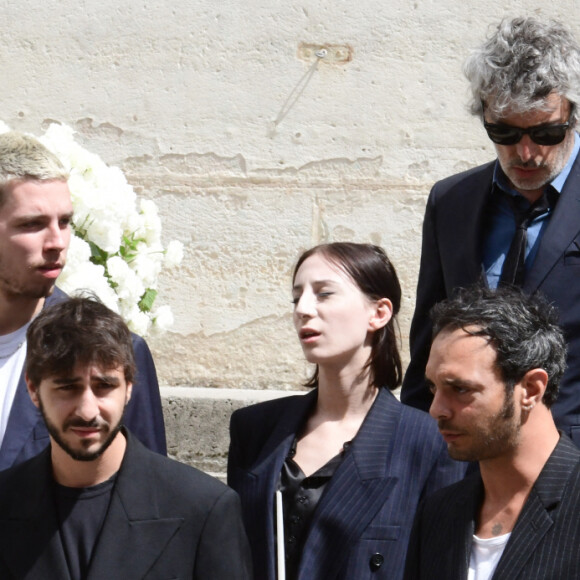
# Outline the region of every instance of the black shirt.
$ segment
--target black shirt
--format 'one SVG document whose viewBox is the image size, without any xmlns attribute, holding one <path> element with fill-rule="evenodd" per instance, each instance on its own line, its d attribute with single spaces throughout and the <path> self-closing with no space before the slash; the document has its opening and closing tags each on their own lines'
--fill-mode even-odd
<svg viewBox="0 0 580 580">
<path fill-rule="evenodd" d="M 73 488 L 54 483 L 54 495 L 59 524 L 60 536 L 70 574 L 71 580 L 83 580 L 87 575 L 93 552 L 99 536 L 108 508 L 116 478 L 116 473 L 112 478 L 100 484 L 84 488 Z"/>
<path fill-rule="evenodd" d="M 297 439 L 295 438 L 291 448 L 282 468 L 280 489 L 282 493 L 283 502 L 286 573 L 287 580 L 292 580 L 296 578 L 300 561 L 313 514 L 328 482 L 329 482 L 341 462 L 350 442 L 344 444 L 343 451 L 331 459 L 314 473 L 307 478 L 293 458 L 296 452 Z"/>
</svg>

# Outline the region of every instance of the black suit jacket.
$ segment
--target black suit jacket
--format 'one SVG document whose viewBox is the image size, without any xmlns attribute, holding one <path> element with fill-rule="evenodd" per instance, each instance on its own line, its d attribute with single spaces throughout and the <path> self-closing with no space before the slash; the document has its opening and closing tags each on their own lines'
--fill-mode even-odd
<svg viewBox="0 0 580 580">
<path fill-rule="evenodd" d="M 137 371 L 130 401 L 126 409 L 124 423 L 147 447 L 159 453 L 166 454 L 166 444 L 164 423 L 158 382 L 155 368 L 151 353 L 144 339 L 132 333 Z M 3 441 L 0 447 L 0 470 L 6 469 L 36 455 L 49 444 L 49 435 L 39 410 L 31 401 L 27 391 L 23 370 L 17 388 Z M 67 299 L 67 295 L 56 287 L 54 292 L 45 302 L 45 307 Z"/>
<path fill-rule="evenodd" d="M 360 429 L 331 480 L 327 485 L 313 516 L 300 563 L 299 576 L 300 580 L 376 580 L 383 579 L 396 580 L 402 577 L 405 553 L 414 514 L 420 499 L 439 488 L 458 480 L 463 476 L 465 465 L 450 460 L 444 443 L 433 420 L 425 414 L 400 404 L 388 390 L 381 390 Z M 281 469 L 295 436 L 302 427 L 317 398 L 315 390 L 308 394 L 288 397 L 254 405 L 234 412 L 231 419 L 231 442 L 228 466 L 228 483 L 240 494 L 246 528 L 252 549 L 256 580 L 275 580 L 274 494 L 278 486 Z"/>
<path fill-rule="evenodd" d="M 404 403 L 428 411 L 432 398 L 424 380 L 424 372 L 430 349 L 432 327 L 428 312 L 434 304 L 453 295 L 454 290 L 480 282 L 485 283 L 482 265 L 482 245 L 485 222 L 485 211 L 491 191 L 494 162 L 451 177 L 435 184 L 428 199 L 423 228 L 422 252 L 415 311 L 411 327 L 411 361 L 406 373 L 400 398 Z M 561 382 L 560 395 L 552 410 L 558 425 L 580 445 L 580 155 L 575 162 L 567 179 L 554 212 L 543 235 L 535 261 L 526 276 L 523 287 L 526 292 L 541 292 L 559 309 L 560 319 L 569 346 L 568 367 Z"/>
<path fill-rule="evenodd" d="M 492 580 L 570 580 L 580 578 L 580 450 L 563 434 L 558 444 L 539 475 L 519 516 L 494 574 Z M 416 516 L 407 556 L 405 580 L 466 580 L 476 518 L 483 498 L 483 485 L 479 474 L 475 473 L 464 480 L 434 494 L 421 505 Z"/>
<path fill-rule="evenodd" d="M 250 552 L 243 528 L 239 497 L 223 484 L 195 469 L 149 451 L 137 440 L 126 433 L 128 441 L 126 452 L 113 490 L 110 504 L 93 555 L 87 580 L 127 580 L 183 578 L 203 580 L 251 580 Z M 71 580 L 58 531 L 58 521 L 53 500 L 50 452 L 49 447 L 39 455 L 0 474 L 0 579 L 5 580 Z"/>
</svg>

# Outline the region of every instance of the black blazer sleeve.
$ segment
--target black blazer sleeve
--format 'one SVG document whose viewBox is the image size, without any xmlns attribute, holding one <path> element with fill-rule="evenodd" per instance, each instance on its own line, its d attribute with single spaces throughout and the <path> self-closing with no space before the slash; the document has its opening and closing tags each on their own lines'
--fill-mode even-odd
<svg viewBox="0 0 580 580">
<path fill-rule="evenodd" d="M 432 328 L 429 312 L 436 303 L 446 298 L 446 293 L 443 273 L 436 234 L 436 212 L 434 202 L 437 184 L 431 192 L 427 204 L 423 225 L 421 260 L 416 295 L 416 304 L 410 331 L 410 344 L 411 360 L 406 372 L 401 392 L 401 402 L 428 412 L 432 399 L 431 395 L 425 384 L 424 373 L 430 349 Z"/>
<path fill-rule="evenodd" d="M 428 198 L 423 225 L 422 250 L 416 297 L 416 304 L 410 332 L 410 342 L 411 360 L 405 376 L 401 392 L 401 402 L 428 412 L 432 397 L 423 378 L 430 350 L 432 327 L 429 310 L 437 303 L 451 296 L 456 289 L 482 282 L 481 245 L 487 205 L 490 194 L 495 161 L 447 178 L 434 185 Z"/>
<path fill-rule="evenodd" d="M 229 489 L 216 501 L 207 519 L 199 543 L 194 576 L 195 580 L 249 580 L 252 576 L 252 568 L 250 551 L 242 521 L 240 500 L 236 493 Z"/>
</svg>

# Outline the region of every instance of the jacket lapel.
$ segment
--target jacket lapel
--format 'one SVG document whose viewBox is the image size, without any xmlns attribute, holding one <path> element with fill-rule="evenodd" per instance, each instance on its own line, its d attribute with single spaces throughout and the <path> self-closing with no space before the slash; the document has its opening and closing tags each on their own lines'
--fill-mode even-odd
<svg viewBox="0 0 580 580">
<path fill-rule="evenodd" d="M 45 444 L 47 445 L 49 441 L 47 432 L 41 417 L 40 413 L 30 400 L 22 372 L 16 391 L 9 417 L 5 434 L 0 449 L 0 470 L 6 469 L 12 466 L 25 445 L 31 438 L 35 437 L 36 429 L 40 432 L 45 435 Z"/>
<path fill-rule="evenodd" d="M 566 251 L 580 231 L 580 154 L 575 162 L 567 179 L 553 214 L 542 237 L 538 253 L 531 268 L 526 277 L 524 284 L 524 288 L 528 293 L 537 290 L 551 270 Z"/>
<path fill-rule="evenodd" d="M 475 473 L 465 480 L 466 485 L 462 487 L 453 506 L 455 513 L 454 523 L 455 530 L 442 530 L 438 533 L 448 534 L 452 549 L 441 551 L 441 557 L 446 561 L 440 566 L 447 571 L 456 571 L 456 575 L 448 580 L 464 580 L 468 577 L 470 557 L 475 529 L 475 521 L 478 515 L 479 508 L 483 499 L 483 485 L 479 473 Z M 459 533 L 455 533 L 456 529 Z"/>
<path fill-rule="evenodd" d="M 58 521 L 52 496 L 52 482 L 50 458 L 50 450 L 48 449 L 23 467 L 18 478 L 15 482 L 11 499 L 12 509 L 4 520 L 0 520 L 0 543 L 6 565 L 15 578 L 58 578 L 64 580 L 70 580 L 68 568 L 60 538 Z"/>
<path fill-rule="evenodd" d="M 93 554 L 92 561 L 87 579 L 92 580 L 117 577 L 120 570 L 131 570 L 131 577 L 144 578 L 183 522 L 183 518 L 165 518 L 159 511 L 156 481 L 149 466 L 149 457 L 140 443 L 124 430 L 127 441 L 127 447 L 115 486 L 103 528 Z"/>
<path fill-rule="evenodd" d="M 482 264 L 482 248 L 486 209 L 492 188 L 492 181 L 495 162 L 491 162 L 479 170 L 466 181 L 462 180 L 450 188 L 446 196 L 441 198 L 442 208 L 432 219 L 441 221 L 437 226 L 438 239 L 447 295 L 451 296 L 458 287 L 466 287 L 477 281 L 484 280 Z"/>
<path fill-rule="evenodd" d="M 250 470 L 253 475 L 262 478 L 265 473 L 275 473 L 275 479 L 277 483 L 283 463 L 289 451 L 294 438 L 297 434 L 305 420 L 307 415 L 316 403 L 317 397 L 316 389 L 307 394 L 293 398 L 278 421 L 269 438 L 264 445 L 256 461 Z M 272 486 L 272 493 L 277 487 Z"/>
<path fill-rule="evenodd" d="M 281 416 L 254 464 L 246 474 L 244 484 L 244 495 L 247 499 L 248 504 L 254 506 L 264 506 L 252 516 L 258 520 L 255 524 L 258 529 L 266 529 L 264 540 L 267 545 L 264 551 L 268 558 L 268 569 L 271 578 L 276 577 L 275 571 L 276 565 L 275 557 L 276 551 L 275 544 L 274 495 L 278 487 L 281 469 L 285 459 L 291 447 L 294 438 L 304 422 L 307 415 L 315 404 L 317 399 L 317 389 L 307 394 L 293 398 Z"/>
<path fill-rule="evenodd" d="M 561 435 L 560 440 L 536 481 L 518 519 L 495 572 L 493 578 L 514 578 L 518 577 L 527 560 L 533 556 L 539 543 L 554 523 L 551 512 L 556 509 L 562 498 L 571 473 L 576 467 L 580 458 L 580 451 L 575 446 L 565 435 Z"/>
<path fill-rule="evenodd" d="M 23 457 L 31 457 L 48 445 L 49 441 L 48 434 L 40 413 L 30 400 L 25 383 L 23 370 L 21 374 L 10 413 L 5 434 L 0 449 L 0 471 L 8 468 L 15 464 L 27 444 L 32 439 L 39 441 L 36 445 L 33 440 Z M 67 299 L 66 293 L 55 287 L 53 294 L 45 300 L 45 307 L 61 302 Z"/>
<path fill-rule="evenodd" d="M 344 566 L 349 549 L 368 525 L 391 492 L 397 480 L 397 466 L 391 464 L 393 437 L 388 436 L 396 430 L 400 417 L 400 407 L 390 392 L 381 388 L 373 405 L 348 451 L 329 483 L 315 511 L 303 552 L 299 574 L 300 579 L 315 577 L 334 578 Z M 386 477 L 387 465 L 391 475 Z"/>
</svg>

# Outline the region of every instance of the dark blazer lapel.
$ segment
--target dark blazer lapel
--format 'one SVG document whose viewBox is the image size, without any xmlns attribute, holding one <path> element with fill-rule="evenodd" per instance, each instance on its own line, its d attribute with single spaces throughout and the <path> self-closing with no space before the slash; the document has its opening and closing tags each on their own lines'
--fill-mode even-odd
<svg viewBox="0 0 580 580">
<path fill-rule="evenodd" d="M 6 469 L 12 466 L 29 439 L 35 436 L 36 430 L 44 436 L 45 446 L 49 441 L 47 432 L 41 417 L 40 413 L 32 403 L 29 397 L 23 375 L 22 373 L 17 387 L 12 407 L 10 412 L 5 435 L 0 448 L 0 470 Z"/>
<path fill-rule="evenodd" d="M 493 173 L 495 165 L 495 160 L 480 169 L 466 180 L 461 180 L 450 188 L 445 197 L 441 198 L 440 215 L 450 221 L 445 223 L 437 221 L 439 216 L 435 215 L 437 234 L 439 238 L 440 252 L 444 273 L 446 290 L 450 296 L 457 287 L 466 287 L 483 278 L 482 261 L 482 239 L 485 222 L 485 213 L 492 187 Z"/>
<path fill-rule="evenodd" d="M 265 479 L 263 474 L 275 473 L 277 481 L 285 458 L 289 452 L 293 439 L 297 435 L 309 412 L 317 402 L 317 390 L 313 390 L 308 394 L 291 399 L 284 412 L 280 417 L 270 436 L 264 445 L 250 472 L 261 479 Z"/>
<path fill-rule="evenodd" d="M 0 471 L 13 465 L 30 438 L 39 439 L 38 452 L 49 444 L 48 434 L 40 413 L 30 400 L 24 378 L 24 371 L 22 371 L 16 391 L 12 407 L 10 412 L 5 435 L 0 448 Z M 67 296 L 59 289 L 55 287 L 53 294 L 46 299 L 44 307 L 66 300 Z M 28 453 L 29 458 L 34 453 Z"/>
<path fill-rule="evenodd" d="M 329 483 L 314 514 L 301 561 L 299 578 L 334 578 L 344 565 L 350 546 L 356 541 L 388 497 L 397 480 L 397 466 L 392 463 L 394 433 L 400 420 L 401 410 L 393 395 L 385 389 L 380 389 L 379 394 L 342 462 Z"/>
<path fill-rule="evenodd" d="M 60 539 L 58 521 L 52 496 L 52 483 L 50 459 L 50 447 L 24 467 L 19 478 L 15 481 L 11 500 L 13 508 L 5 520 L 0 520 L 0 544 L 2 548 L 3 558 L 15 578 L 55 578 L 66 580 L 70 578 L 68 568 Z"/>
<path fill-rule="evenodd" d="M 524 284 L 524 289 L 529 292 L 535 291 L 542 283 L 551 270 L 560 259 L 580 231 L 580 154 L 575 162 L 567 179 L 553 214 L 542 237 L 537 255 L 531 268 L 526 277 Z"/>
<path fill-rule="evenodd" d="M 148 456 L 141 444 L 132 436 L 125 431 L 128 441 L 124 459 L 118 474 L 110 505 L 99 539 L 95 548 L 87 580 L 97 580 L 117 577 L 120 570 L 131 570 L 131 577 L 143 578 L 183 523 L 183 518 L 166 518 L 159 512 L 156 481 L 149 467 Z"/>
<path fill-rule="evenodd" d="M 554 523 L 551 513 L 557 507 L 561 500 L 571 474 L 575 469 L 580 459 L 580 451 L 565 435 L 561 435 L 560 440 L 547 462 L 534 485 L 518 519 L 495 572 L 493 578 L 516 578 L 528 559 L 534 554 L 539 543 Z"/>
<path fill-rule="evenodd" d="M 448 534 L 450 539 L 452 549 L 441 552 L 441 557 L 446 559 L 447 563 L 442 565 L 441 569 L 456 571 L 456 575 L 447 580 L 465 580 L 468 575 L 471 551 L 475 529 L 475 522 L 483 497 L 483 485 L 479 474 L 474 474 L 465 480 L 465 484 L 451 507 L 455 512 L 454 525 L 455 529 L 449 530 L 438 530 L 439 533 Z"/>
<path fill-rule="evenodd" d="M 285 459 L 291 447 L 294 438 L 301 427 L 310 411 L 316 403 L 317 397 L 317 389 L 307 394 L 291 399 L 261 451 L 256 461 L 245 475 L 243 486 L 244 490 L 243 494 L 247 499 L 247 504 L 255 506 L 264 506 L 259 514 L 254 514 L 258 521 L 256 525 L 265 527 L 266 554 L 269 560 L 269 568 L 272 574 L 275 567 L 275 549 L 274 496 L 278 486 L 281 469 Z"/>
</svg>

